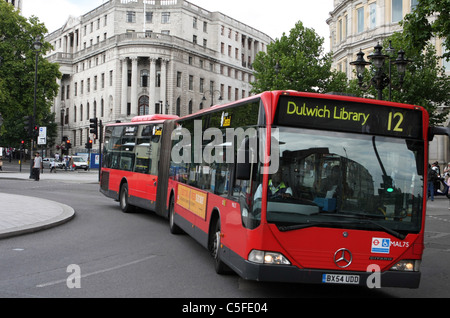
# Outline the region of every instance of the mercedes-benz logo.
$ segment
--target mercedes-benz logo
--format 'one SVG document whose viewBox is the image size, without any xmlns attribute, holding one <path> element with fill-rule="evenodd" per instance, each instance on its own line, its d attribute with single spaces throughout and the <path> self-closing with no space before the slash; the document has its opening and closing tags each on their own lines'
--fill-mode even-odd
<svg viewBox="0 0 450 318">
<path fill-rule="evenodd" d="M 352 256 L 351 252 L 348 249 L 342 248 L 338 250 L 337 250 L 334 255 L 334 261 L 337 266 L 341 268 L 345 268 L 349 266 L 352 262 Z"/>
</svg>

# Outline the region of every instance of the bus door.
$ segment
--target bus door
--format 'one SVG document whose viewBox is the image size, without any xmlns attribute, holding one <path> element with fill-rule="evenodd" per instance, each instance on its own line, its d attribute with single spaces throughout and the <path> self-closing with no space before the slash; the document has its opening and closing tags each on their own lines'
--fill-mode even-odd
<svg viewBox="0 0 450 318">
<path fill-rule="evenodd" d="M 136 162 L 135 171 L 142 174 L 139 178 L 139 189 L 144 192 L 143 197 L 153 203 L 156 201 L 157 186 L 158 178 L 158 169 L 160 149 L 160 143 L 159 143 L 162 130 L 156 125 L 149 125 L 143 127 L 136 144 Z"/>
</svg>

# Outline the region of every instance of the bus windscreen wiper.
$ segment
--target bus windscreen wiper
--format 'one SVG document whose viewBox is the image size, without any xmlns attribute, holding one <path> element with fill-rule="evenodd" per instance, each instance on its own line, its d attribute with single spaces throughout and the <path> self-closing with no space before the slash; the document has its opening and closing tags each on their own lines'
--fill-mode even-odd
<svg viewBox="0 0 450 318">
<path fill-rule="evenodd" d="M 394 230 L 384 226 L 378 223 L 368 219 L 363 219 L 365 220 L 361 220 L 357 223 L 362 224 L 366 224 L 368 223 L 376 226 L 381 229 L 385 232 L 401 240 L 404 240 L 406 237 L 407 236 Z"/>
<path fill-rule="evenodd" d="M 319 227 L 328 226 L 332 227 L 337 225 L 346 224 L 354 224 L 354 222 L 350 221 L 336 221 L 332 222 L 326 221 L 328 222 L 311 222 L 300 224 L 279 226 L 278 228 L 281 232 L 285 232 L 294 230 L 303 229 L 311 227 Z"/>
<path fill-rule="evenodd" d="M 353 221 L 323 222 L 310 222 L 301 224 L 291 225 L 287 225 L 279 226 L 278 228 L 281 232 L 285 232 L 290 231 L 312 227 L 319 227 L 328 226 L 333 227 L 337 225 L 365 224 L 369 224 L 374 225 L 382 230 L 387 233 L 403 241 L 407 236 L 396 231 L 371 220 L 365 219 L 363 220 Z"/>
</svg>

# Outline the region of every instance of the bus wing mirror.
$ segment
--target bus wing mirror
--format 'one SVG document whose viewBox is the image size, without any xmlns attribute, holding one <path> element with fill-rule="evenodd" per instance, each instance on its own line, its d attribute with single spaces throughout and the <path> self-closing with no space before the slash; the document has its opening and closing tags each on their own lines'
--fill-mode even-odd
<svg viewBox="0 0 450 318">
<path fill-rule="evenodd" d="M 428 136 L 429 136 L 428 140 L 431 141 L 434 139 L 434 136 L 439 135 L 447 135 L 450 139 L 450 127 L 430 127 Z"/>
</svg>

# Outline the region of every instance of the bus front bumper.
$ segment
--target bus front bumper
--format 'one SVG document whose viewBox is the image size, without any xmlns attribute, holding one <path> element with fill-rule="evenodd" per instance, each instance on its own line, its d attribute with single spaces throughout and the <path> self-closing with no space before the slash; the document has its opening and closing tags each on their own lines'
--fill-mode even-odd
<svg viewBox="0 0 450 318">
<path fill-rule="evenodd" d="M 340 271 L 309 269 L 301 269 L 297 267 L 288 265 L 265 265 L 253 263 L 248 261 L 244 261 L 241 268 L 236 270 L 240 276 L 245 279 L 266 282 L 280 282 L 299 283 L 322 284 L 344 284 L 358 286 L 365 286 L 371 288 L 393 287 L 414 288 L 418 288 L 420 283 L 421 273 L 417 272 L 386 271 L 380 273 L 362 272 Z"/>
</svg>

